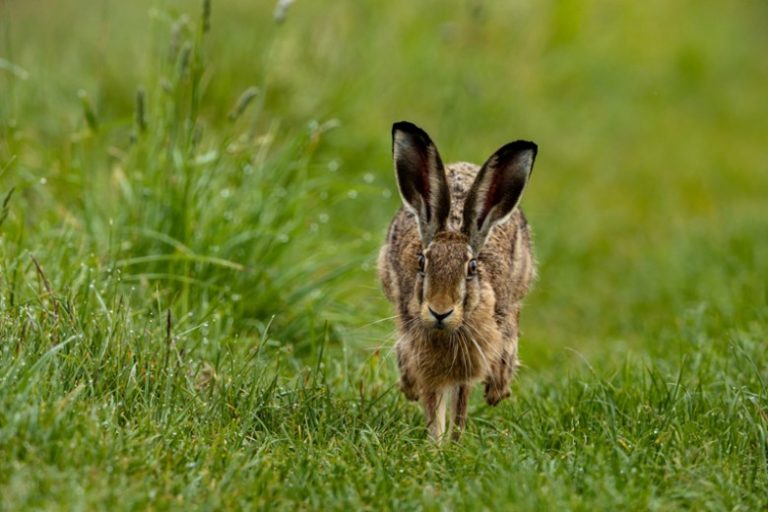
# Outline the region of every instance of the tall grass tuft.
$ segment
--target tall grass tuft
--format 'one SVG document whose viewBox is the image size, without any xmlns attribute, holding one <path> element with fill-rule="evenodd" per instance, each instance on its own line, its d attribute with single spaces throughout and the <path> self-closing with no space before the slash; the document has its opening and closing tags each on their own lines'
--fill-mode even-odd
<svg viewBox="0 0 768 512">
<path fill-rule="evenodd" d="M 262 115 L 255 86 L 244 90 L 229 113 L 206 108 L 206 89 L 216 74 L 209 68 L 205 47 L 210 24 L 211 4 L 204 1 L 200 33 L 192 30 L 185 16 L 168 21 L 172 60 L 158 59 L 146 88 L 136 89 L 133 136 L 124 137 L 127 126 L 119 119 L 97 118 L 95 104 L 83 90 L 79 93 L 86 130 L 70 140 L 73 159 L 63 162 L 70 177 L 81 188 L 78 200 L 65 206 L 67 223 L 59 230 L 37 231 L 31 243 L 24 241 L 28 223 L 20 211 L 7 236 L 21 242 L 10 246 L 12 252 L 34 251 L 42 267 L 52 264 L 57 252 L 39 246 L 64 244 L 67 260 L 82 260 L 90 284 L 104 292 L 103 302 L 120 301 L 136 311 L 172 310 L 174 317 L 203 323 L 215 318 L 224 321 L 230 334 L 264 336 L 269 323 L 273 335 L 293 344 L 298 351 L 313 352 L 313 334 L 322 328 L 321 314 L 335 300 L 329 284 L 356 261 L 338 260 L 338 247 L 327 240 L 327 225 L 314 218 L 323 201 L 317 191 L 333 189 L 328 176 L 315 161 L 315 154 L 329 125 L 312 122 L 302 130 L 286 131 Z M 10 265 L 20 274 L 8 283 L 12 293 L 25 295 L 29 301 L 36 295 L 26 284 L 34 273 L 21 255 Z M 51 281 L 59 298 L 76 293 L 76 280 L 84 275 L 51 275 Z M 45 186 L 26 192 L 27 200 L 57 203 Z M 56 224 L 54 208 L 35 213 Z M 2 220 L 9 214 L 10 192 L 3 203 Z M 226 126 L 217 132 L 207 129 L 212 126 Z"/>
</svg>

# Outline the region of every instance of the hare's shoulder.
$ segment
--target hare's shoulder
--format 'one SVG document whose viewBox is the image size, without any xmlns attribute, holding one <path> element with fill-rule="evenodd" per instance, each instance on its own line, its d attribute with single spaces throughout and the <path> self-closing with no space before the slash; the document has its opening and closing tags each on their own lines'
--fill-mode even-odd
<svg viewBox="0 0 768 512">
<path fill-rule="evenodd" d="M 536 277 L 536 264 L 533 251 L 533 243 L 529 226 L 523 211 L 518 206 L 509 218 L 504 222 L 493 227 L 486 243 L 479 257 L 483 262 L 489 282 L 491 282 L 495 292 L 497 314 L 504 315 L 508 305 L 517 303 L 526 295 Z"/>
<path fill-rule="evenodd" d="M 399 272 L 401 265 L 415 264 L 421 251 L 421 244 L 417 221 L 415 214 L 402 206 L 397 212 L 390 223 L 386 238 L 386 248 L 387 260 L 395 272 Z"/>
</svg>

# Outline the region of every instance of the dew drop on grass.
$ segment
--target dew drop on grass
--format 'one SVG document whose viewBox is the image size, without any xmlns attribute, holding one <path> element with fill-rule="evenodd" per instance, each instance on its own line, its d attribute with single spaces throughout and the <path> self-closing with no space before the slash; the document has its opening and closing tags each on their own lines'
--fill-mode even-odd
<svg viewBox="0 0 768 512">
<path fill-rule="evenodd" d="M 328 166 L 328 170 L 332 172 L 337 172 L 340 166 L 338 161 L 334 159 L 334 160 L 329 161 Z"/>
<path fill-rule="evenodd" d="M 384 189 L 382 192 L 382 196 L 385 198 L 390 198 L 391 196 L 392 195 L 390 190 L 388 189 Z"/>
<path fill-rule="evenodd" d="M 287 234 L 283 233 L 282 233 L 277 236 L 277 241 L 281 243 L 285 243 L 289 242 L 290 238 Z"/>
<path fill-rule="evenodd" d="M 328 222 L 330 217 L 329 216 L 327 213 L 324 212 L 319 214 L 318 219 L 321 223 L 326 223 Z"/>
<path fill-rule="evenodd" d="M 43 177 L 41 177 L 39 181 L 40 185 L 45 185 L 47 182 L 47 178 Z"/>
<path fill-rule="evenodd" d="M 351 199 L 353 199 L 357 198 L 358 194 L 358 192 L 354 189 L 352 189 L 347 192 L 347 196 Z"/>
</svg>

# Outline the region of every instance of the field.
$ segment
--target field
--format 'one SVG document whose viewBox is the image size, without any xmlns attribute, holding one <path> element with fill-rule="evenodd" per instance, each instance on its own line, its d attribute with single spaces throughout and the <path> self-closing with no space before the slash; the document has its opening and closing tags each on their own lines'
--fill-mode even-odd
<svg viewBox="0 0 768 512">
<path fill-rule="evenodd" d="M 297 2 L 283 11 L 272 2 L 227 1 L 0 0 L 0 510 L 187 510 L 191 509 L 350 510 L 768 510 L 768 295 L 767 6 L 760 1 L 489 2 L 470 0 Z M 534 230 L 540 278 L 522 310 L 521 370 L 509 401 L 490 409 L 478 390 L 471 398 L 468 430 L 461 441 L 437 448 L 427 438 L 421 412 L 396 390 L 394 312 L 379 289 L 374 263 L 390 217 L 399 205 L 390 156 L 390 124 L 405 118 L 429 130 L 445 160 L 481 162 L 502 144 L 521 137 L 539 143 L 539 157 L 522 205 Z"/>
</svg>

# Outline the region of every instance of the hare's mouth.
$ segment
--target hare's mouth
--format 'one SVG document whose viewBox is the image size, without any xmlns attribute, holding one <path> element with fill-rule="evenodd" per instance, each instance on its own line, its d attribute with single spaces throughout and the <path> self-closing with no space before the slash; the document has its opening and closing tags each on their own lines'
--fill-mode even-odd
<svg viewBox="0 0 768 512">
<path fill-rule="evenodd" d="M 448 310 L 441 311 L 437 311 L 430 306 L 426 306 L 421 316 L 422 323 L 425 328 L 432 331 L 449 333 L 457 329 L 461 323 L 460 313 L 452 308 Z"/>
</svg>

